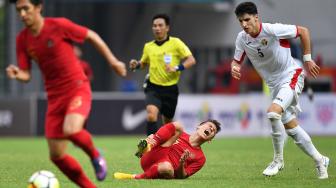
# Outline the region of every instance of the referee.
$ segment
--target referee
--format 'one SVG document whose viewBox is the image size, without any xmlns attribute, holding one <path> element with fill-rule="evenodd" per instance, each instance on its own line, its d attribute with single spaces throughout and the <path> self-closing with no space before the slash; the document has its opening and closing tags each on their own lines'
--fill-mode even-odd
<svg viewBox="0 0 336 188">
<path fill-rule="evenodd" d="M 174 116 L 177 104 L 179 91 L 177 85 L 182 71 L 191 67 L 196 63 L 194 58 L 189 48 L 178 38 L 170 36 L 168 34 L 170 27 L 170 19 L 168 15 L 164 14 L 157 14 L 152 19 L 152 29 L 155 40 L 146 43 L 144 47 L 142 56 L 140 61 L 132 59 L 129 64 L 130 68 L 133 70 L 138 69 L 142 69 L 149 65 L 149 78 L 145 84 L 146 105 L 147 115 L 147 127 L 146 129 L 147 135 L 154 134 L 157 130 L 158 113 L 162 114 L 162 119 L 164 124 L 172 121 Z"/>
</svg>

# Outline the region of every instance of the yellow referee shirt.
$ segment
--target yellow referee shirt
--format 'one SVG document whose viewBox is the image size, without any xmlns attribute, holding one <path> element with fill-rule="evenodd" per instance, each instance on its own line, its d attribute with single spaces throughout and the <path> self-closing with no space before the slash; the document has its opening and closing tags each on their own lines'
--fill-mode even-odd
<svg viewBox="0 0 336 188">
<path fill-rule="evenodd" d="M 140 62 L 149 64 L 149 68 L 150 82 L 157 85 L 164 86 L 170 86 L 178 83 L 180 76 L 180 71 L 169 73 L 166 71 L 165 64 L 169 64 L 174 67 L 179 65 L 181 62 L 183 60 L 192 54 L 189 48 L 178 38 L 169 36 L 169 39 L 161 45 L 156 44 L 155 41 L 153 41 L 146 43 L 143 50 L 143 54 Z"/>
</svg>

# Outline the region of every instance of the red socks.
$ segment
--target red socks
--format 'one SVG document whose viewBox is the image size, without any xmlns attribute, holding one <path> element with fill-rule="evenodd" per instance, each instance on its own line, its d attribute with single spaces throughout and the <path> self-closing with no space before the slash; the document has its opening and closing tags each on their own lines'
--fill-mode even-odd
<svg viewBox="0 0 336 188">
<path fill-rule="evenodd" d="M 154 139 L 157 143 L 159 145 L 163 144 L 165 142 L 171 138 L 173 136 L 174 136 L 176 129 L 174 124 L 173 123 L 169 123 L 167 124 L 166 124 L 159 129 L 154 135 Z"/>
<path fill-rule="evenodd" d="M 69 155 L 64 155 L 63 157 L 58 159 L 52 158 L 51 159 L 54 164 L 71 180 L 75 183 L 82 188 L 96 188 L 96 187 L 89 179 L 85 174 L 82 169 L 80 165 L 74 158 Z"/>
<path fill-rule="evenodd" d="M 143 173 L 141 174 L 137 174 L 135 177 L 135 179 L 155 179 L 159 177 L 158 166 L 159 165 L 155 164 L 153 165 Z"/>
<path fill-rule="evenodd" d="M 69 136 L 69 139 L 76 145 L 82 149 L 90 156 L 91 160 L 95 159 L 95 158 L 99 157 L 99 153 L 97 149 L 94 146 L 91 135 L 90 134 L 87 130 L 84 129 L 79 132 Z"/>
</svg>

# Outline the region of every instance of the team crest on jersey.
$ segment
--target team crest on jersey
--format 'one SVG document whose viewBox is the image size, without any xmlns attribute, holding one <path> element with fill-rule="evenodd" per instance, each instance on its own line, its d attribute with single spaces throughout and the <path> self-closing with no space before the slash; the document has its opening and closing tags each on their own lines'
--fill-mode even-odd
<svg viewBox="0 0 336 188">
<path fill-rule="evenodd" d="M 262 38 L 261 43 L 263 46 L 267 46 L 268 42 L 267 39 L 263 39 Z"/>
<path fill-rule="evenodd" d="M 54 41 L 50 39 L 47 41 L 47 47 L 50 48 L 54 46 Z"/>
<path fill-rule="evenodd" d="M 74 110 L 78 108 L 82 105 L 82 96 L 78 96 L 74 98 L 71 102 L 69 108 L 70 110 Z"/>
</svg>

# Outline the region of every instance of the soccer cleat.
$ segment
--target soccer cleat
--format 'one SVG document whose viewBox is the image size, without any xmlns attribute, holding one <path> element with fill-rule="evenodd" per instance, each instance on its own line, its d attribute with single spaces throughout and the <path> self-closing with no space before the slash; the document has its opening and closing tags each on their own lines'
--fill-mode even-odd
<svg viewBox="0 0 336 188">
<path fill-rule="evenodd" d="M 328 173 L 327 171 L 329 164 L 330 161 L 328 157 L 324 156 L 322 156 L 322 160 L 320 161 L 316 167 L 318 179 L 327 179 L 328 177 Z"/>
<path fill-rule="evenodd" d="M 268 176 L 274 176 L 280 171 L 284 168 L 284 162 L 282 161 L 272 161 L 263 172 L 263 175 Z"/>
<path fill-rule="evenodd" d="M 135 175 L 134 174 L 130 174 L 117 172 L 115 173 L 114 174 L 114 178 L 117 179 L 121 179 L 119 180 L 126 179 L 135 179 Z"/>
<path fill-rule="evenodd" d="M 150 151 L 151 147 L 150 146 L 145 139 L 141 139 L 138 144 L 137 147 L 138 147 L 138 151 L 135 153 L 135 157 L 136 156 L 139 158 L 141 158 L 143 154 L 149 151 Z"/>
<path fill-rule="evenodd" d="M 102 155 L 100 153 L 100 156 L 96 158 L 93 161 L 92 159 L 92 164 L 94 168 L 96 176 L 96 177 L 99 181 L 103 181 L 105 178 L 107 174 L 107 168 L 106 161 Z"/>
</svg>

